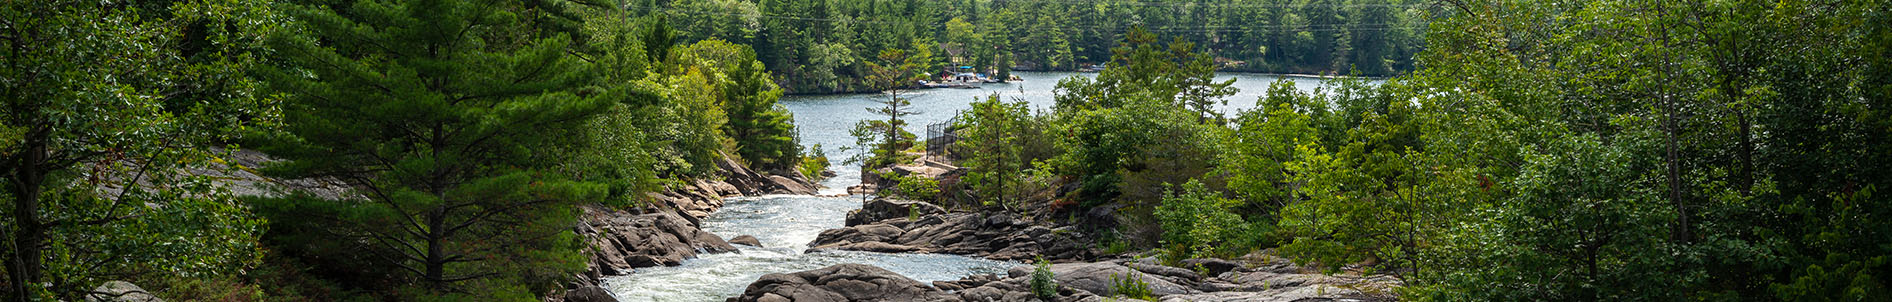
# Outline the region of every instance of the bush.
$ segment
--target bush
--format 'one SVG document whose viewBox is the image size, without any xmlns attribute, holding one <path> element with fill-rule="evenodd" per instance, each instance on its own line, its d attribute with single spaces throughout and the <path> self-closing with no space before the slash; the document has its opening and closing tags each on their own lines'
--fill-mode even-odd
<svg viewBox="0 0 1892 302">
<path fill-rule="evenodd" d="M 1149 285 L 1134 273 L 1129 273 L 1121 276 L 1114 274 L 1111 277 L 1111 290 L 1114 296 L 1121 296 L 1139 300 L 1154 301 L 1152 290 Z"/>
<path fill-rule="evenodd" d="M 270 301 L 262 289 L 255 285 L 245 283 L 237 279 L 219 276 L 213 276 L 206 278 L 177 278 L 165 280 L 160 284 L 152 284 L 165 288 L 158 294 L 175 301 L 235 302 Z"/>
<path fill-rule="evenodd" d="M 887 195 L 901 198 L 919 200 L 932 200 L 939 195 L 940 189 L 938 181 L 930 178 L 914 175 L 898 176 L 891 173 L 882 174 L 883 178 L 895 180 L 897 183 L 894 189 Z"/>
<path fill-rule="evenodd" d="M 1058 285 L 1056 282 L 1054 274 L 1049 269 L 1050 263 L 1039 256 L 1036 262 L 1035 268 L 1030 283 L 1031 292 L 1037 297 L 1042 300 L 1049 301 L 1058 295 Z"/>
<path fill-rule="evenodd" d="M 1154 212 L 1163 230 L 1163 240 L 1171 250 L 1170 256 L 1178 259 L 1216 257 L 1231 257 L 1246 252 L 1247 243 L 1244 239 L 1248 225 L 1241 216 L 1231 211 L 1236 202 L 1208 189 L 1199 182 L 1191 181 L 1183 185 L 1183 192 L 1169 191 Z"/>
<path fill-rule="evenodd" d="M 798 170 L 804 177 L 810 180 L 819 180 L 823 178 L 822 172 L 827 171 L 830 165 L 830 161 L 826 156 L 820 144 L 816 144 L 808 148 L 810 154 L 802 157 Z"/>
</svg>

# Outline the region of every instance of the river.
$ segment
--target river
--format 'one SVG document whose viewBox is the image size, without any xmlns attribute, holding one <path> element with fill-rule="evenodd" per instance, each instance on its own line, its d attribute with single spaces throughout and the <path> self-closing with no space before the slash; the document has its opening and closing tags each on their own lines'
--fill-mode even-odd
<svg viewBox="0 0 1892 302">
<path fill-rule="evenodd" d="M 630 275 L 607 277 L 604 285 L 623 301 L 718 301 L 740 295 L 747 285 L 765 274 L 810 270 L 841 263 L 860 263 L 878 266 L 922 282 L 954 280 L 973 274 L 1002 273 L 1017 263 L 951 255 L 919 254 L 892 254 L 849 251 L 802 253 L 822 230 L 843 227 L 846 212 L 860 208 L 862 196 L 834 197 L 777 195 L 729 199 L 724 207 L 703 220 L 703 229 L 727 239 L 742 235 L 756 236 L 765 247 L 738 246 L 741 253 L 710 254 L 684 261 L 681 266 L 641 268 Z M 795 115 L 803 145 L 820 145 L 835 163 L 837 176 L 823 181 L 822 195 L 843 193 L 846 187 L 859 182 L 860 169 L 840 164 L 849 155 L 839 149 L 854 142 L 848 132 L 857 121 L 878 118 L 864 109 L 878 104 L 871 100 L 886 97 L 879 94 L 854 94 L 850 95 L 786 96 L 780 102 Z M 980 89 L 929 89 L 903 93 L 920 113 L 909 118 L 908 130 L 924 137 L 926 125 L 943 122 L 975 102 L 995 93 L 1007 101 L 1024 100 L 1036 109 L 1049 110 L 1053 103 L 1053 89 L 1061 78 L 1096 75 L 1064 72 L 1018 72 L 1023 82 L 986 84 Z M 1240 92 L 1225 99 L 1227 106 L 1217 108 L 1231 115 L 1251 107 L 1277 77 L 1258 74 L 1222 74 L 1217 80 L 1235 79 Z M 1322 85 L 1320 79 L 1288 78 L 1306 92 Z"/>
</svg>

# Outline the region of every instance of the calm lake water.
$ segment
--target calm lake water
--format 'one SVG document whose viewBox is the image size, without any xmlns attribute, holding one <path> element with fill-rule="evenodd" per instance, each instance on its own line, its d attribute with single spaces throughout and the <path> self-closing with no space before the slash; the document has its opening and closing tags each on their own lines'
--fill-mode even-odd
<svg viewBox="0 0 1892 302">
<path fill-rule="evenodd" d="M 860 263 L 878 266 L 923 282 L 958 279 L 971 274 L 1002 274 L 1008 268 L 1022 264 L 951 255 L 832 252 L 802 253 L 821 230 L 843 227 L 846 212 L 860 208 L 862 196 L 830 197 L 778 195 L 730 199 L 725 207 L 704 220 L 703 229 L 727 239 L 746 234 L 757 237 L 765 248 L 739 246 L 741 253 L 712 254 L 683 262 L 682 266 L 642 268 L 630 275 L 605 278 L 605 285 L 622 301 L 718 301 L 740 295 L 747 285 L 765 274 L 810 270 L 841 263 Z M 877 105 L 872 99 L 886 97 L 880 94 L 855 94 L 849 95 L 787 96 L 780 102 L 795 115 L 803 145 L 820 145 L 835 164 L 837 176 L 824 181 L 823 195 L 843 193 L 846 187 L 860 182 L 859 168 L 842 166 L 841 161 L 850 155 L 839 149 L 854 142 L 848 132 L 857 121 L 878 118 L 865 109 Z M 920 113 L 909 118 L 908 131 L 924 136 L 925 125 L 942 122 L 993 93 L 1008 101 L 1023 100 L 1036 109 L 1049 110 L 1053 104 L 1053 89 L 1061 78 L 1096 75 L 1064 72 L 1019 72 L 1023 82 L 986 84 L 979 89 L 930 89 L 903 93 Z M 1268 86 L 1281 77 L 1256 74 L 1223 74 L 1218 79 L 1236 79 L 1237 94 L 1225 99 L 1227 105 L 1217 108 L 1229 115 L 1252 108 Z M 1312 91 L 1323 84 L 1319 79 L 1289 77 L 1301 90 Z"/>
</svg>

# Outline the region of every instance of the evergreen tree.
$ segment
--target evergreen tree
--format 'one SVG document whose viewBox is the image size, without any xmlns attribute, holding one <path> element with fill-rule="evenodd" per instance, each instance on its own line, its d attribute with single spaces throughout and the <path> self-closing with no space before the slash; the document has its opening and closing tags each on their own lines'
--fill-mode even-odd
<svg viewBox="0 0 1892 302">
<path fill-rule="evenodd" d="M 736 154 L 755 168 L 772 171 L 788 171 L 799 164 L 800 150 L 793 123 L 793 116 L 776 102 L 784 92 L 774 84 L 761 62 L 756 60 L 755 52 L 747 46 L 715 40 L 705 40 L 680 50 L 690 57 L 691 64 L 706 65 L 722 75 L 722 82 L 716 83 L 718 99 L 729 119 L 722 129 L 724 134 L 734 141 Z"/>
<path fill-rule="evenodd" d="M 917 47 L 910 54 L 905 50 L 893 49 L 881 51 L 878 63 L 869 63 L 874 73 L 868 77 L 876 88 L 886 93 L 888 98 L 875 100 L 882 107 L 866 108 L 869 112 L 886 117 L 886 120 L 867 120 L 859 122 L 851 132 L 857 139 L 857 145 L 864 150 L 849 161 L 864 163 L 865 167 L 879 167 L 896 164 L 903 161 L 905 150 L 913 146 L 915 135 L 905 129 L 906 121 L 903 117 L 921 113 L 912 109 L 909 99 L 899 97 L 900 93 L 925 76 L 927 70 L 931 70 L 934 63 L 932 54 L 926 47 L 931 43 L 915 43 Z"/>
<path fill-rule="evenodd" d="M 1126 33 L 1120 45 L 1111 49 L 1112 53 L 1108 68 L 1094 79 L 1072 78 L 1059 83 L 1056 107 L 1061 111 L 1101 109 L 1123 107 L 1134 100 L 1145 99 L 1164 100 L 1193 111 L 1206 120 L 1221 121 L 1221 114 L 1214 109 L 1221 99 L 1236 92 L 1232 87 L 1234 79 L 1215 83 L 1214 75 L 1216 67 L 1210 54 L 1196 51 L 1193 44 L 1179 39 L 1165 45 L 1158 42 L 1158 36 L 1138 27 Z"/>
<path fill-rule="evenodd" d="M 529 1 L 495 3 L 412 0 L 408 1 L 361 1 L 349 6 L 293 6 L 293 15 L 306 22 L 306 35 L 284 35 L 272 42 L 291 63 L 265 73 L 273 88 L 288 95 L 286 132 L 266 150 L 289 160 L 271 168 L 281 176 L 335 176 L 358 188 L 367 200 L 342 202 L 289 200 L 320 211 L 312 213 L 341 223 L 335 231 L 348 240 L 371 242 L 392 258 L 381 262 L 426 291 L 423 295 L 466 293 L 478 299 L 514 299 L 527 290 L 542 291 L 555 287 L 551 280 L 583 268 L 570 227 L 576 216 L 575 202 L 602 198 L 601 185 L 564 180 L 547 172 L 556 159 L 546 156 L 584 136 L 572 134 L 612 103 L 582 89 L 593 74 L 586 62 L 573 58 L 570 34 L 552 26 L 564 4 Z"/>
</svg>

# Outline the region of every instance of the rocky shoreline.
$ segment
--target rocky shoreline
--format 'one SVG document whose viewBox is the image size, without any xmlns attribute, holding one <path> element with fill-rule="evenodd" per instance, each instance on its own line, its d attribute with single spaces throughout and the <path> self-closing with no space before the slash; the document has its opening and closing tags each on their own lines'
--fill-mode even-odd
<svg viewBox="0 0 1892 302">
<path fill-rule="evenodd" d="M 739 252 L 731 242 L 701 229 L 701 220 L 722 207 L 726 197 L 790 194 L 813 195 L 819 186 L 800 176 L 773 175 L 752 170 L 733 160 L 718 160 L 718 179 L 693 181 L 687 184 L 668 187 L 665 191 L 648 193 L 650 204 L 642 207 L 622 209 L 593 205 L 580 207 L 585 212 L 573 230 L 590 244 L 585 253 L 590 259 L 586 271 L 578 276 L 565 293 L 549 295 L 544 301 L 589 302 L 616 302 L 609 292 L 600 287 L 604 277 L 630 274 L 635 268 L 680 265 L 682 261 L 704 254 Z M 753 238 L 741 241 L 753 244 Z"/>
<path fill-rule="evenodd" d="M 1236 261 L 1212 259 L 1193 259 L 1195 263 L 1214 262 L 1201 267 L 1218 267 L 1228 269 L 1205 276 L 1198 270 L 1160 265 L 1154 258 L 1147 258 L 1053 264 L 1048 267 L 1057 285 L 1057 296 L 1041 299 L 1029 290 L 1034 267 L 1025 265 L 1012 268 L 1006 275 L 976 275 L 953 281 L 941 281 L 925 284 L 880 268 L 861 264 L 842 264 L 814 270 L 766 275 L 748 286 L 742 295 L 725 301 L 734 302 L 950 301 L 1013 301 L 1096 302 L 1130 299 L 1115 292 L 1113 281 L 1133 278 L 1147 284 L 1150 298 L 1164 302 L 1280 301 L 1395 301 L 1393 289 L 1403 284 L 1391 276 L 1328 275 L 1295 265 L 1287 260 L 1257 253 Z"/>
<path fill-rule="evenodd" d="M 1040 257 L 1057 261 L 1088 259 L 1093 256 L 1081 233 L 1068 226 L 1054 228 L 1035 224 L 1004 213 L 982 213 L 948 212 L 938 206 L 918 201 L 881 198 L 870 201 L 861 209 L 848 214 L 847 227 L 822 231 L 810 245 L 812 250 L 848 250 L 893 253 L 938 253 L 976 256 L 996 260 L 1030 260 Z"/>
<path fill-rule="evenodd" d="M 1396 301 L 1391 290 L 1403 284 L 1393 276 L 1363 276 L 1356 273 L 1324 274 L 1263 251 L 1234 260 L 1212 259 L 1188 259 L 1168 267 L 1152 257 L 1139 258 L 1097 254 L 1073 226 L 1044 226 L 1000 212 L 951 212 L 926 202 L 883 198 L 865 203 L 862 208 L 848 214 L 847 227 L 825 230 L 811 245 L 810 251 L 847 250 L 894 253 L 941 253 L 983 257 L 996 260 L 1029 261 L 1038 257 L 1057 263 L 1048 266 L 1059 286 L 1058 296 L 1043 301 L 1102 301 L 1118 297 L 1112 284 L 1121 278 L 1136 278 L 1148 286 L 1151 298 L 1168 301 Z M 1033 266 L 1021 265 L 1010 269 L 1006 275 L 976 275 L 957 280 L 924 284 L 874 266 L 846 264 L 802 272 L 766 275 L 746 288 L 744 295 L 727 300 L 734 302 L 764 301 L 1041 301 L 1029 290 Z"/>
</svg>

